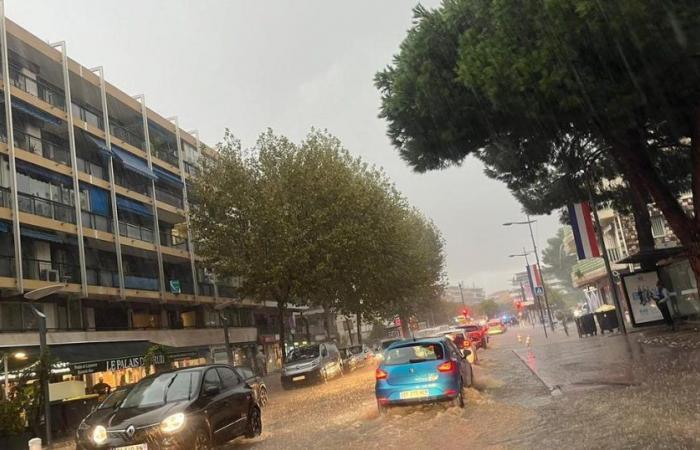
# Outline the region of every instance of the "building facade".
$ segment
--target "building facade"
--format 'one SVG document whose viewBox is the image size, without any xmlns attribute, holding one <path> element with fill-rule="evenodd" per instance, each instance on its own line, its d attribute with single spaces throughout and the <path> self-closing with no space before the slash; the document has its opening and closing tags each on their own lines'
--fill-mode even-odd
<svg viewBox="0 0 700 450">
<path fill-rule="evenodd" d="M 113 385 L 136 381 L 144 373 L 137 360 L 147 346 L 157 343 L 170 348 L 179 365 L 211 360 L 213 352 L 224 343 L 221 315 L 228 320 L 230 342 L 236 346 L 237 362 L 252 364 L 250 360 L 259 343 L 258 325 L 264 324 L 267 334 L 275 327 L 262 317 L 274 317 L 276 308 L 238 299 L 234 280 L 219 279 L 204 266 L 193 245 L 188 216 L 188 185 L 204 157 L 217 157 L 214 151 L 201 143 L 196 132 L 183 131 L 176 118 L 167 118 L 149 108 L 143 95 L 132 97 L 105 80 L 102 68 L 90 69 L 69 58 L 65 43 L 50 45 L 9 20 L 2 18 L 2 110 L 0 114 L 0 352 L 22 350 L 32 354 L 38 344 L 37 321 L 25 304 L 26 293 L 64 282 L 65 288 L 34 303 L 47 316 L 48 340 L 55 357 L 65 365 L 65 376 L 82 377 L 88 389 L 99 375 Z"/>
</svg>

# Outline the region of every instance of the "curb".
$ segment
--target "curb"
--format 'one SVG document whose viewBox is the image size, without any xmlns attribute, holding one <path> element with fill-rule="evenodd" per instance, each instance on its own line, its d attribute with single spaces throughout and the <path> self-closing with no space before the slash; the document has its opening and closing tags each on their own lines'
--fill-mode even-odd
<svg viewBox="0 0 700 450">
<path fill-rule="evenodd" d="M 535 377 L 545 386 L 552 396 L 557 396 L 562 394 L 560 386 L 549 382 L 542 377 L 538 372 L 529 365 L 524 357 L 518 353 L 518 351 L 514 349 L 511 350 L 515 355 Z"/>
</svg>

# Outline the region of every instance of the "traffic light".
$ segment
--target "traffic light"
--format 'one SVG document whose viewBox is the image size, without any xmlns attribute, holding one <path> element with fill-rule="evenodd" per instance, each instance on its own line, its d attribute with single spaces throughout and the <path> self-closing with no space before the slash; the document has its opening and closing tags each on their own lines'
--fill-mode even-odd
<svg viewBox="0 0 700 450">
<path fill-rule="evenodd" d="M 462 315 L 463 315 L 465 319 L 469 317 L 470 315 L 469 309 L 468 308 L 464 308 L 462 311 Z"/>
</svg>

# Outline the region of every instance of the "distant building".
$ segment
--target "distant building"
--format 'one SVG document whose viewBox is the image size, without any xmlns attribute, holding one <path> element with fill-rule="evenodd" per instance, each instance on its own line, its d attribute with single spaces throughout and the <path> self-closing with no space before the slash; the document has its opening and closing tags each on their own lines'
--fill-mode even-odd
<svg viewBox="0 0 700 450">
<path fill-rule="evenodd" d="M 474 305 L 479 303 L 486 299 L 484 288 L 474 287 L 462 287 L 460 292 L 460 286 L 449 286 L 445 288 L 443 295 L 443 300 L 452 303 L 456 303 L 470 305 Z"/>
</svg>

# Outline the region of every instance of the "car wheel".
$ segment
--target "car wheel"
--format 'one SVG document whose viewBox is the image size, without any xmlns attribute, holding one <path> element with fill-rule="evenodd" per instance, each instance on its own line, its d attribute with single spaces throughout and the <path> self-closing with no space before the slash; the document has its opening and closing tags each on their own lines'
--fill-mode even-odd
<svg viewBox="0 0 700 450">
<path fill-rule="evenodd" d="M 194 441 L 194 450 L 211 450 L 211 444 L 208 432 L 205 428 L 202 427 L 197 430 Z"/>
<path fill-rule="evenodd" d="M 248 416 L 247 428 L 245 433 L 246 438 L 252 438 L 256 437 L 260 435 L 262 431 L 262 421 L 260 408 L 256 406 L 253 406 Z"/>
<path fill-rule="evenodd" d="M 324 384 L 328 382 L 328 374 L 326 370 L 324 369 L 323 368 L 320 372 L 320 375 L 322 383 L 324 383 Z"/>
<path fill-rule="evenodd" d="M 460 379 L 458 391 L 458 395 L 454 400 L 454 405 L 459 407 L 460 408 L 464 408 L 465 404 L 464 399 L 464 391 L 463 382 L 461 378 Z"/>
<path fill-rule="evenodd" d="M 259 402 L 261 407 L 265 407 L 267 405 L 268 401 L 268 395 L 266 387 L 262 386 L 260 389 Z M 283 387 L 284 389 L 284 384 Z"/>
</svg>

